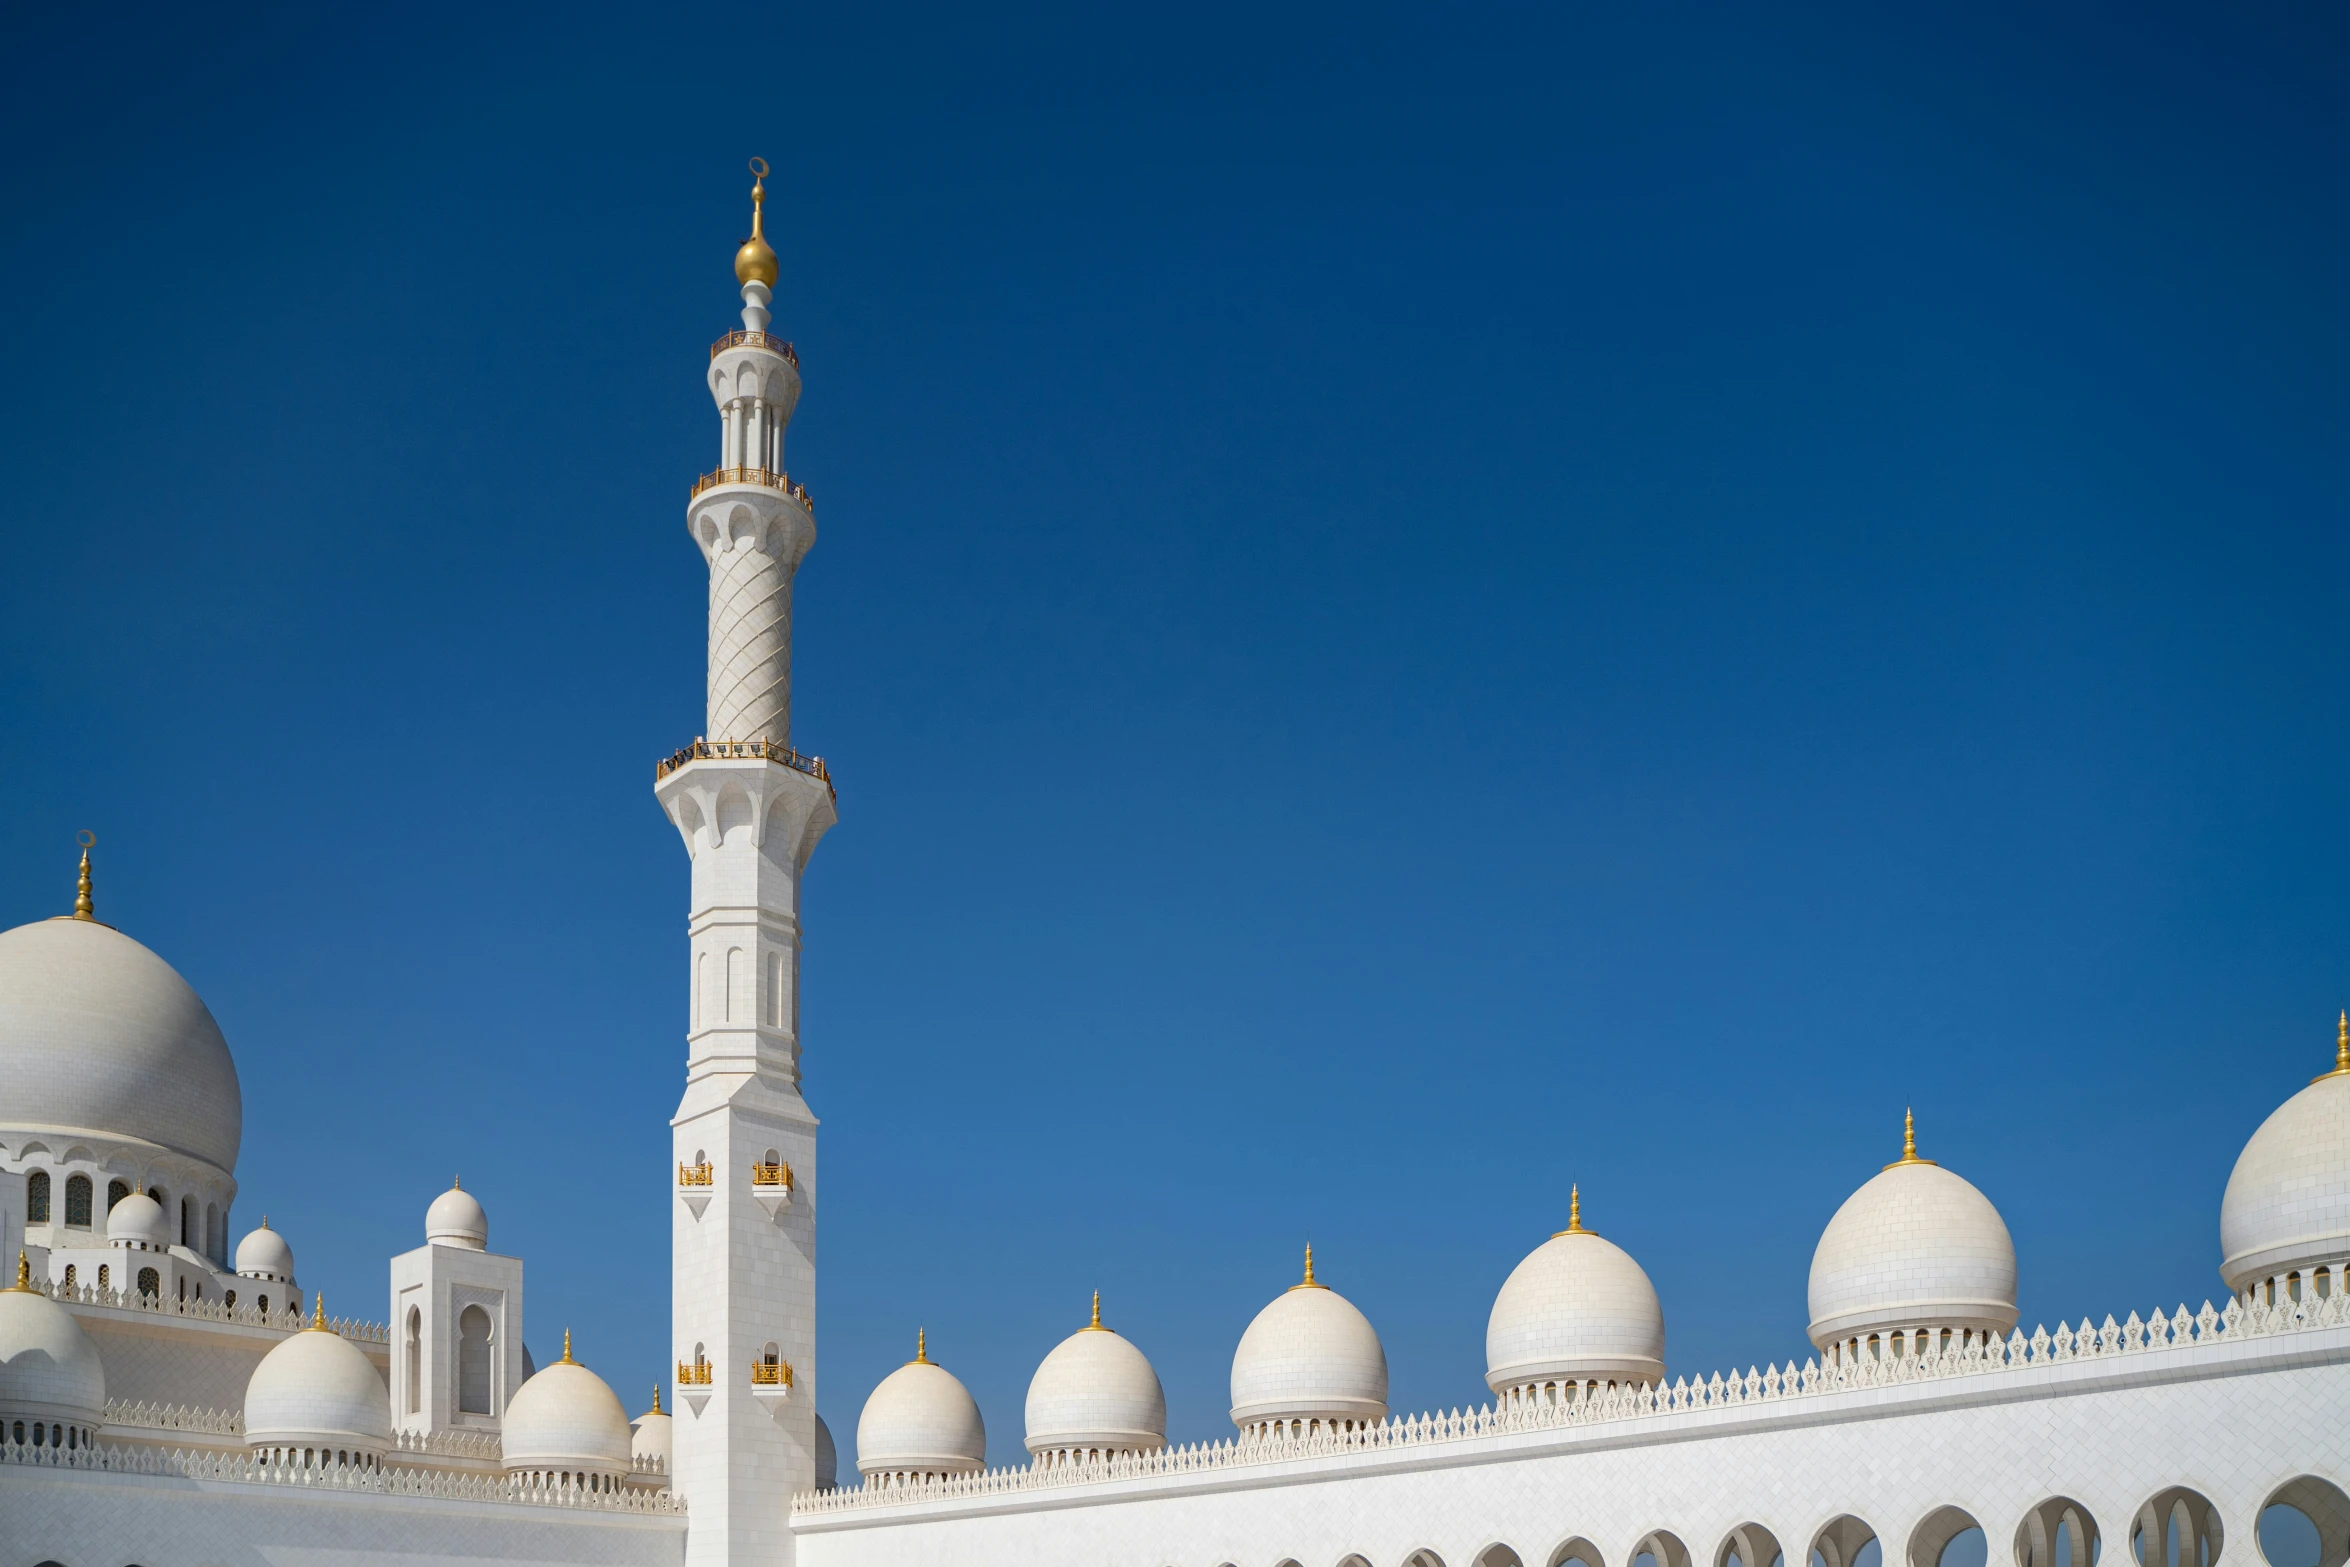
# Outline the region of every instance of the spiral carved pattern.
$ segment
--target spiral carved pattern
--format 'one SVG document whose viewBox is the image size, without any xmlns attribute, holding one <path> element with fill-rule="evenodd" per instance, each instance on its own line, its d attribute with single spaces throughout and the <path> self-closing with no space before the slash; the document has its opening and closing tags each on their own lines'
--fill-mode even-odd
<svg viewBox="0 0 2350 1567">
<path fill-rule="evenodd" d="M 711 739 L 790 742 L 791 568 L 752 536 L 736 540 L 713 556 L 710 575 L 707 734 Z"/>
</svg>

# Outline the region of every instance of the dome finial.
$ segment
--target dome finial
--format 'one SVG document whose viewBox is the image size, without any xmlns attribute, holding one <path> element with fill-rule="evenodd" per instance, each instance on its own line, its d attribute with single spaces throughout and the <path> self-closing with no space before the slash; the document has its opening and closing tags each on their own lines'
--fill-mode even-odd
<svg viewBox="0 0 2350 1567">
<path fill-rule="evenodd" d="M 764 158 L 753 157 L 748 165 L 755 178 L 753 192 L 753 220 L 751 236 L 739 247 L 735 260 L 735 272 L 739 283 L 747 286 L 755 282 L 771 289 L 780 275 L 777 257 L 763 234 L 764 177 L 770 171 Z"/>
<path fill-rule="evenodd" d="M 461 1174 L 453 1174 L 452 1181 L 452 1190 L 461 1190 Z"/>
<path fill-rule="evenodd" d="M 1319 1284 L 1315 1277 L 1312 1246 L 1309 1242 L 1305 1247 L 1303 1277 L 1301 1283 L 1291 1288 L 1294 1290 L 1326 1288 Z"/>
<path fill-rule="evenodd" d="M 1914 1114 L 1911 1108 L 1905 1106 L 1902 1158 L 1884 1167 L 1888 1169 L 1913 1165 L 1933 1165 L 1935 1161 L 1923 1159 L 1917 1155 L 1914 1125 Z"/>
<path fill-rule="evenodd" d="M 20 1249 L 17 1265 L 15 1284 L 11 1287 L 14 1292 L 31 1293 L 29 1262 L 25 1251 Z"/>
<path fill-rule="evenodd" d="M 927 1359 L 926 1348 L 926 1328 L 918 1327 L 917 1352 L 913 1364 L 930 1364 Z"/>
<path fill-rule="evenodd" d="M 1580 1223 L 1579 1185 L 1570 1184 L 1570 1215 L 1568 1227 L 1556 1235 L 1591 1234 Z"/>
<path fill-rule="evenodd" d="M 95 922 L 90 855 L 95 839 L 94 833 L 85 828 L 76 835 L 82 849 L 80 860 L 76 901 L 74 906 L 73 917 L 78 920 Z"/>
<path fill-rule="evenodd" d="M 2350 1076 L 2350 1010 L 2344 1010 L 2338 1027 L 2336 1060 L 2333 1070 L 2311 1080 L 2315 1082 L 2338 1076 Z"/>
<path fill-rule="evenodd" d="M 1092 1309 L 1089 1330 L 1103 1330 L 1100 1309 L 1100 1293 L 1097 1288 L 1092 1294 Z"/>
<path fill-rule="evenodd" d="M 661 1401 L 662 1395 L 662 1386 L 658 1382 L 654 1385 L 652 1407 L 650 1413 L 656 1415 L 663 1413 Z"/>
<path fill-rule="evenodd" d="M 314 1292 L 314 1316 L 309 1328 L 310 1331 L 329 1331 L 323 1309 L 323 1292 Z"/>
<path fill-rule="evenodd" d="M 559 1364 L 578 1364 L 574 1360 L 572 1354 L 571 1331 L 567 1326 L 564 1331 L 563 1350 Z"/>
</svg>

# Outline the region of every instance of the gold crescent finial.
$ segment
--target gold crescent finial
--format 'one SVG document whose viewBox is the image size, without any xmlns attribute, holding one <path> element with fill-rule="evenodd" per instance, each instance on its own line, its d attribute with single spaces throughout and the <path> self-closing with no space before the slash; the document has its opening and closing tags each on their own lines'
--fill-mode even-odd
<svg viewBox="0 0 2350 1567">
<path fill-rule="evenodd" d="M 94 833 L 85 828 L 76 835 L 82 850 L 80 860 L 77 893 L 73 914 L 74 919 L 94 922 L 90 852 L 96 842 Z"/>
<path fill-rule="evenodd" d="M 765 159 L 753 157 L 748 165 L 755 178 L 753 192 L 753 220 L 751 236 L 739 247 L 735 260 L 735 270 L 739 283 L 747 285 L 756 281 L 772 289 L 779 276 L 777 256 L 763 234 L 764 179 L 769 171 Z"/>
<path fill-rule="evenodd" d="M 2336 1060 L 2333 1070 L 2311 1080 L 2315 1082 L 2338 1076 L 2350 1076 L 2350 1010 L 2344 1010 L 2338 1027 Z"/>
</svg>

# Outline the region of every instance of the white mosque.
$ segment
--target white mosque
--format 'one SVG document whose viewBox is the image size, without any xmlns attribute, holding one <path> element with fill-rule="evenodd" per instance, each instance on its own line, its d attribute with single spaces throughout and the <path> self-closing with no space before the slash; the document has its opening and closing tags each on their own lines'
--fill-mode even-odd
<svg viewBox="0 0 2350 1567">
<path fill-rule="evenodd" d="M 793 749 L 789 730 L 791 582 L 815 535 L 811 499 L 784 471 L 784 434 L 801 389 L 794 349 L 767 329 L 776 268 L 754 186 L 752 235 L 735 256 L 745 323 L 712 345 L 706 378 L 723 426 L 721 465 L 693 485 L 686 524 L 709 569 L 707 735 L 658 765 L 654 792 L 691 858 L 688 1071 L 672 1126 L 674 1383 L 636 1418 L 574 1352 L 536 1368 L 523 1346 L 523 1262 L 493 1250 L 483 1205 L 457 1187 L 430 1198 L 418 1244 L 390 1258 L 382 1321 L 342 1320 L 300 1278 L 293 1238 L 261 1221 L 231 1245 L 242 1100 L 232 1052 L 202 1001 L 163 959 L 99 918 L 86 845 L 74 911 L 0 937 L 0 1410 L 0 1567 L 348 1567 L 576 1563 L 636 1567 L 1919 1567 L 2094 1567 L 2113 1548 L 2139 1567 L 2256 1567 L 2264 1519 L 2289 1508 L 2314 1554 L 2268 1567 L 2345 1567 L 2350 1534 L 2350 1017 L 2341 1021 L 2331 1068 L 2287 1097 L 2243 1148 L 2219 1207 L 2221 1305 L 2163 1310 L 2085 1300 L 2080 1320 L 2021 1330 L 2014 1249 L 1998 1211 L 1965 1177 L 1920 1155 L 1914 1135 L 1828 1219 L 1811 1264 L 1807 1352 L 1780 1365 L 1695 1371 L 1668 1362 L 1664 1307 L 1639 1262 L 1589 1227 L 1571 1193 L 1563 1227 L 1506 1272 L 1485 1327 L 1487 1386 L 1471 1408 L 1396 1413 L 1376 1327 L 1314 1271 L 1270 1300 L 1234 1349 L 1229 1439 L 1169 1447 L 1162 1387 L 1144 1351 L 1095 1315 L 1037 1367 L 1024 1407 L 1026 1464 L 988 1471 L 981 1410 L 924 1344 L 865 1398 L 847 1487 L 816 1409 L 817 1122 L 799 1093 L 799 884 L 836 807 L 827 768 Z M 2097 1202 L 2129 1202 L 2127 1171 Z"/>
</svg>

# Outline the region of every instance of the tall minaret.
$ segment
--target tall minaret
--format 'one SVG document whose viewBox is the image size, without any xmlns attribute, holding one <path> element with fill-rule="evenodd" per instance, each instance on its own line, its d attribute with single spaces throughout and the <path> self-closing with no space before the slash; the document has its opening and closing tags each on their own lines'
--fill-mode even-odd
<svg viewBox="0 0 2350 1567">
<path fill-rule="evenodd" d="M 763 235 L 764 162 L 754 160 L 752 236 L 735 255 L 745 326 L 712 345 L 707 380 L 723 424 L 720 466 L 694 484 L 686 520 L 709 569 L 707 734 L 658 768 L 656 794 L 692 856 L 687 1083 L 673 1126 L 673 1333 L 678 1361 L 672 1480 L 689 1504 L 687 1567 L 782 1567 L 792 1561 L 789 1497 L 814 1486 L 816 1120 L 799 1093 L 800 874 L 837 811 L 824 766 L 790 749 L 790 595 L 795 569 L 815 537 L 809 496 L 783 473 L 783 434 L 801 389 L 794 349 L 766 331 L 778 260 Z"/>
</svg>

